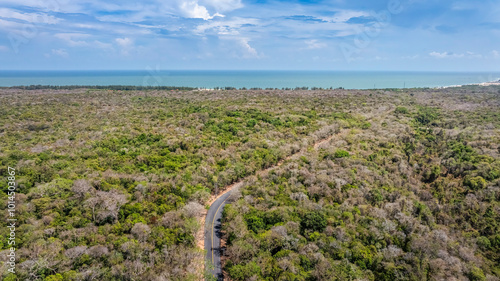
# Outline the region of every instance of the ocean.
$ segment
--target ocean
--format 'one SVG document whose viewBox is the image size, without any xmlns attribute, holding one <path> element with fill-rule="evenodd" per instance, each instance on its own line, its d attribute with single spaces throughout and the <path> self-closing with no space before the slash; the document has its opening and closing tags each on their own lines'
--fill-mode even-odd
<svg viewBox="0 0 500 281">
<path fill-rule="evenodd" d="M 179 86 L 202 88 L 231 87 L 240 88 L 284 88 L 309 87 L 359 89 L 390 88 L 439 87 L 496 81 L 500 79 L 500 72 L 384 72 L 362 71 L 200 71 L 163 71 L 154 70 L 132 71 L 9 71 L 1 70 L 0 75 L 0 86 L 5 87 L 13 86 L 46 85 L 98 85 L 102 86 L 111 85 L 158 86 Z"/>
</svg>

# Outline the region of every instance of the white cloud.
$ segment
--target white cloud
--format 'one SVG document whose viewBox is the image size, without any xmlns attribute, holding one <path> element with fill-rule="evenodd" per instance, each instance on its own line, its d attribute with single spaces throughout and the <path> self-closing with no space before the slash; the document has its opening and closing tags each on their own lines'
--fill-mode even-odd
<svg viewBox="0 0 500 281">
<path fill-rule="evenodd" d="M 471 58 L 483 58 L 483 55 L 474 53 L 475 52 L 467 51 L 465 55 L 466 57 Z"/>
<path fill-rule="evenodd" d="M 344 23 L 348 21 L 353 18 L 360 17 L 367 17 L 371 16 L 370 13 L 362 11 L 342 10 L 338 10 L 333 17 L 318 17 L 321 19 L 329 22 L 340 23 Z"/>
<path fill-rule="evenodd" d="M 170 0 L 166 1 L 160 0 L 148 0 L 139 2 L 132 0 L 123 0 L 118 3 L 111 3 L 101 0 L 81 0 L 77 1 L 65 0 L 2 0 L 2 4 L 30 7 L 45 12 L 75 13 L 84 14 L 94 17 L 100 21 L 129 23 L 134 22 L 138 23 L 148 19 L 163 19 L 169 15 L 174 15 L 189 18 L 200 18 L 206 20 L 212 19 L 215 17 L 223 17 L 222 12 L 228 12 L 243 7 L 241 0 Z M 14 18 L 31 22 L 35 20 L 39 23 L 48 23 L 53 24 L 58 23 L 61 19 L 50 16 L 45 13 L 23 13 L 4 8 L 0 13 L 0 17 Z M 107 15 L 95 16 L 96 11 L 116 12 L 114 11 L 127 12 L 116 14 L 110 13 Z"/>
<path fill-rule="evenodd" d="M 453 10 L 462 11 L 470 10 L 474 10 L 478 8 L 476 4 L 477 3 L 461 1 L 457 1 L 451 5 L 451 9 Z"/>
<path fill-rule="evenodd" d="M 197 0 L 122 0 L 118 2 L 98 0 L 0 0 L 0 33 L 18 33 L 24 38 L 23 32 L 28 25 L 34 25 L 36 29 L 28 39 L 36 37 L 30 44 L 44 44 L 47 48 L 30 51 L 39 55 L 46 53 L 53 58 L 69 53 L 71 59 L 81 59 L 74 55 L 81 50 L 81 56 L 92 57 L 102 49 L 113 55 L 132 54 L 139 59 L 143 53 L 145 58 L 174 59 L 193 61 L 200 54 L 211 54 L 213 60 L 253 58 L 263 59 L 268 55 L 274 58 L 265 64 L 295 62 L 297 67 L 308 67 L 301 60 L 305 57 L 289 55 L 298 50 L 303 50 L 301 56 L 316 57 L 321 61 L 328 57 L 324 53 L 327 49 L 343 43 L 351 45 L 361 41 L 371 43 L 369 48 L 354 47 L 361 50 L 352 56 L 363 55 L 365 61 L 389 58 L 389 63 L 395 63 L 392 59 L 403 58 L 410 63 L 409 68 L 418 67 L 434 60 L 443 62 L 444 68 L 449 63 L 488 59 L 500 62 L 500 54 L 493 44 L 483 46 L 487 51 L 481 52 L 471 43 L 448 49 L 440 40 L 432 40 L 431 49 L 416 56 L 410 56 L 420 52 L 422 34 L 429 32 L 418 23 L 404 28 L 388 23 L 383 26 L 377 23 L 378 17 L 362 5 L 351 5 L 349 10 L 342 9 L 344 0 L 317 1 L 312 5 L 299 1 Z M 407 42 L 408 51 L 383 52 L 383 47 L 391 42 Z M 438 19 L 427 24 L 434 26 L 444 21 L 451 26 L 457 25 L 447 17 Z M 460 29 L 460 24 L 455 28 L 465 36 L 474 38 L 467 28 Z M 486 26 L 481 32 L 494 35 Z M 467 9 L 461 3 L 452 8 Z M 340 63 L 346 61 L 338 54 L 330 54 L 340 58 Z M 468 48 L 476 52 L 466 52 Z M 11 47 L 6 40 L 5 46 Z M 6 49 L 0 46 L 0 52 Z"/>
<path fill-rule="evenodd" d="M 208 6 L 210 6 L 214 8 L 219 12 L 223 12 L 230 11 L 243 7 L 243 5 L 240 0 L 202 0 L 200 1 L 203 5 Z"/>
<path fill-rule="evenodd" d="M 0 51 L 4 52 L 9 50 L 10 49 L 6 46 L 0 45 Z"/>
<path fill-rule="evenodd" d="M 8 19 L 12 19 L 24 21 L 36 24 L 55 24 L 60 23 L 61 19 L 49 15 L 45 13 L 23 13 L 16 10 L 5 8 L 0 8 L 0 17 Z"/>
<path fill-rule="evenodd" d="M 120 46 L 125 47 L 130 47 L 133 43 L 133 41 L 129 38 L 116 38 L 115 40 Z"/>
<path fill-rule="evenodd" d="M 249 59 L 262 58 L 262 56 L 255 48 L 250 45 L 250 39 L 245 37 L 223 36 L 219 38 L 225 41 L 222 45 L 225 47 L 224 54 L 240 59 Z"/>
<path fill-rule="evenodd" d="M 64 49 L 52 49 L 51 52 L 53 55 L 60 56 L 64 58 L 67 58 L 69 56 L 66 50 Z"/>
<path fill-rule="evenodd" d="M 70 46 L 88 46 L 88 42 L 83 39 L 90 38 L 90 34 L 78 33 L 58 33 L 54 35 L 55 37 L 64 41 Z"/>
<path fill-rule="evenodd" d="M 161 14 L 154 10 L 151 12 L 156 13 L 153 17 L 163 17 L 165 12 L 180 16 L 187 18 L 198 18 L 206 20 L 210 20 L 219 17 L 225 17 L 225 15 L 220 13 L 229 12 L 243 7 L 241 0 L 171 0 L 161 6 Z"/>
<path fill-rule="evenodd" d="M 7 4 L 19 6 L 33 7 L 34 8 L 46 10 L 50 10 L 59 11 L 59 7 L 62 1 L 60 0 L 2 0 L 2 4 L 8 5 Z M 69 2 L 64 0 L 63 0 L 65 2 Z"/>
<path fill-rule="evenodd" d="M 441 59 L 446 58 L 461 58 L 465 56 L 464 54 L 457 54 L 450 52 L 443 52 L 441 53 L 433 51 L 434 52 L 429 53 L 430 56 L 433 57 Z"/>
<path fill-rule="evenodd" d="M 76 1 L 68 0 L 2 0 L 2 4 L 20 7 L 27 7 L 34 8 L 41 11 L 47 12 L 70 13 L 75 13 L 90 14 L 94 11 L 104 11 L 108 12 L 130 10 L 139 10 L 143 5 L 133 0 L 122 0 L 119 4 L 111 3 L 101 0 L 80 0 Z M 152 2 L 161 2 L 159 1 L 153 0 Z"/>
<path fill-rule="evenodd" d="M 16 31 L 20 31 L 24 28 L 22 27 L 26 27 L 26 24 L 24 23 L 15 22 L 6 20 L 0 19 L 0 29 L 2 29 L 6 30 L 10 32 Z"/>
<path fill-rule="evenodd" d="M 59 39 L 63 40 L 68 45 L 72 47 L 93 47 L 103 49 L 111 49 L 113 48 L 112 44 L 108 43 L 105 43 L 98 40 L 90 40 L 91 35 L 90 34 L 78 33 L 58 33 L 54 35 L 54 36 Z"/>
<path fill-rule="evenodd" d="M 243 57 L 246 58 L 258 58 L 259 56 L 259 55 L 255 49 L 249 44 L 249 39 L 245 38 L 240 38 L 239 40 L 239 44 L 243 47 L 244 55 Z"/>
<path fill-rule="evenodd" d="M 363 24 L 356 24 L 343 22 L 339 22 L 330 18 L 322 18 L 323 21 L 311 21 L 291 20 L 287 20 L 267 22 L 265 26 L 266 30 L 280 34 L 285 34 L 289 38 L 294 38 L 299 39 L 314 37 L 344 37 L 367 32 L 367 30 Z"/>
<path fill-rule="evenodd" d="M 306 45 L 307 45 L 306 49 L 319 49 L 327 47 L 327 44 L 319 42 L 315 39 L 311 39 L 313 40 L 309 40 L 305 41 Z"/>
<path fill-rule="evenodd" d="M 258 24 L 258 20 L 251 18 L 233 18 L 229 20 L 207 22 L 199 25 L 195 28 L 194 32 L 199 35 L 203 35 L 211 30 L 216 32 L 216 34 L 221 35 L 236 35 L 240 34 L 240 30 L 243 25 L 254 25 Z"/>
<path fill-rule="evenodd" d="M 98 29 L 96 30 L 102 29 L 102 26 L 100 25 L 95 24 L 81 23 L 77 23 L 73 25 L 76 26 L 74 27 L 85 29 Z"/>
<path fill-rule="evenodd" d="M 468 51 L 464 53 L 443 52 L 441 53 L 433 51 L 434 52 L 429 53 L 430 56 L 436 58 L 440 59 L 455 58 L 461 58 L 476 59 L 480 59 L 484 57 L 483 55 Z"/>
<path fill-rule="evenodd" d="M 206 20 L 212 19 L 215 17 L 223 17 L 225 16 L 218 13 L 211 15 L 210 14 L 205 6 L 203 6 L 199 5 L 198 1 L 183 1 L 180 5 L 180 10 L 183 15 L 184 16 L 190 18 L 200 18 Z"/>
<path fill-rule="evenodd" d="M 119 46 L 121 49 L 122 56 L 123 55 L 128 55 L 133 48 L 134 43 L 132 39 L 128 38 L 116 38 L 115 41 Z"/>
<path fill-rule="evenodd" d="M 101 49 L 106 49 L 111 50 L 113 49 L 113 45 L 109 43 L 105 43 L 97 40 L 93 40 L 95 41 L 92 41 L 91 46 Z"/>
<path fill-rule="evenodd" d="M 408 56 L 404 56 L 400 58 L 405 59 L 414 60 L 419 58 L 421 57 L 417 54 L 418 55 Z"/>
</svg>

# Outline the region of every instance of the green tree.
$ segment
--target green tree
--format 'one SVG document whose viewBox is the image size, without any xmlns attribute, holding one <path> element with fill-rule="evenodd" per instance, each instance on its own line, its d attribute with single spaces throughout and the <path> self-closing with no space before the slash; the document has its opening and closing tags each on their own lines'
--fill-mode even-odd
<svg viewBox="0 0 500 281">
<path fill-rule="evenodd" d="M 247 280 L 247 279 L 252 277 L 253 276 L 259 276 L 261 272 L 261 268 L 254 262 L 251 262 L 245 265 L 235 265 L 231 266 L 228 270 L 229 275 L 235 280 Z"/>
<path fill-rule="evenodd" d="M 346 151 L 341 149 L 339 149 L 335 151 L 334 156 L 336 158 L 343 158 L 348 157 L 350 156 L 349 152 Z"/>
<path fill-rule="evenodd" d="M 327 220 L 324 214 L 320 213 L 321 212 L 313 211 L 315 212 L 310 212 L 305 214 L 302 218 L 300 223 L 302 228 L 305 230 L 309 230 L 321 232 L 326 228 L 327 224 Z"/>
<path fill-rule="evenodd" d="M 485 179 L 480 176 L 473 177 L 469 176 L 466 176 L 464 180 L 463 184 L 473 190 L 478 190 L 483 189 L 486 187 L 487 183 Z"/>
</svg>

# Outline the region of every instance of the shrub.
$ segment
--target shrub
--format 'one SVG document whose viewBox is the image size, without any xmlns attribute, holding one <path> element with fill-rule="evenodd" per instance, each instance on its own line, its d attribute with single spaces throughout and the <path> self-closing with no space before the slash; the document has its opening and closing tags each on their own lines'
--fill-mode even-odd
<svg viewBox="0 0 500 281">
<path fill-rule="evenodd" d="M 254 215 L 253 216 L 249 216 L 246 220 L 247 221 L 248 229 L 253 231 L 258 234 L 259 230 L 265 229 L 265 224 L 262 218 Z"/>
<path fill-rule="evenodd" d="M 489 239 L 488 238 L 484 236 L 480 236 L 477 240 L 477 245 L 484 249 L 489 249 L 491 247 L 491 243 Z"/>
<path fill-rule="evenodd" d="M 309 230 L 321 232 L 326 228 L 327 224 L 327 220 L 325 216 L 322 213 L 318 212 L 311 212 L 307 213 L 302 217 L 301 224 L 302 229 L 307 230 Z"/>
<path fill-rule="evenodd" d="M 439 165 L 435 165 L 430 169 L 425 170 L 423 174 L 423 178 L 422 178 L 424 182 L 432 182 L 436 180 L 439 176 L 441 173 L 441 168 Z"/>
<path fill-rule="evenodd" d="M 362 129 L 367 129 L 371 128 L 372 124 L 371 123 L 367 121 L 368 122 L 364 122 L 361 126 Z"/>
<path fill-rule="evenodd" d="M 482 281 L 486 280 L 486 278 L 483 272 L 480 268 L 476 267 L 473 267 L 470 272 L 469 275 L 471 281 Z"/>
<path fill-rule="evenodd" d="M 346 192 L 350 190 L 351 189 L 355 189 L 359 188 L 355 185 L 347 184 L 345 186 L 344 184 L 341 188 L 341 191 L 344 192 Z"/>
<path fill-rule="evenodd" d="M 45 280 L 46 281 L 62 281 L 64 280 L 62 275 L 61 274 L 57 274 L 55 275 L 51 275 L 46 277 Z"/>
<path fill-rule="evenodd" d="M 341 149 L 339 149 L 335 151 L 334 157 L 337 158 L 343 158 L 348 157 L 350 156 L 349 152 L 346 151 Z"/>
<path fill-rule="evenodd" d="M 245 265 L 237 265 L 231 266 L 228 270 L 229 275 L 235 280 L 246 280 L 252 277 L 253 276 L 259 276 L 261 269 L 255 262 L 251 262 Z"/>
<path fill-rule="evenodd" d="M 439 113 L 437 109 L 436 108 L 426 107 L 420 107 L 418 111 L 417 115 L 415 118 L 416 121 L 422 125 L 427 125 L 434 121 L 439 117 Z"/>
<path fill-rule="evenodd" d="M 373 189 L 369 191 L 368 198 L 371 204 L 376 205 L 383 201 L 384 199 L 384 197 L 380 190 L 374 189 Z"/>
<path fill-rule="evenodd" d="M 398 107 L 395 109 L 395 113 L 400 114 L 407 114 L 409 112 L 407 108 L 405 107 Z"/>
<path fill-rule="evenodd" d="M 487 183 L 485 179 L 480 176 L 473 177 L 469 176 L 466 176 L 464 180 L 463 184 L 473 190 L 478 190 L 483 189 L 486 187 Z"/>
</svg>

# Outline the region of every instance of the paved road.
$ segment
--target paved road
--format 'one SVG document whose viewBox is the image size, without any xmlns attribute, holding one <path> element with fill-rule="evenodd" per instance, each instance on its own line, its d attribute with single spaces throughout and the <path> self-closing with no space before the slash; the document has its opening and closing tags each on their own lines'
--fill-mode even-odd
<svg viewBox="0 0 500 281">
<path fill-rule="evenodd" d="M 242 186 L 244 179 L 228 188 L 231 190 L 224 194 L 220 197 L 211 205 L 209 210 L 208 210 L 205 222 L 205 233 L 204 233 L 206 256 L 206 268 L 209 273 L 220 281 L 223 279 L 220 256 L 221 226 L 221 218 L 224 207 L 233 192 Z M 271 170 L 281 165 L 285 160 L 290 159 L 294 156 L 299 154 L 301 152 L 298 152 L 281 161 L 276 165 L 260 171 L 256 174 L 262 175 L 266 174 Z M 320 141 L 314 144 L 315 149 L 324 143 L 326 143 L 334 137 L 334 135 L 326 139 Z"/>
<path fill-rule="evenodd" d="M 207 253 L 206 256 L 206 267 L 209 272 L 219 280 L 223 280 L 220 256 L 221 222 L 222 212 L 225 205 L 233 192 L 242 186 L 244 179 L 228 188 L 231 190 L 217 199 L 210 207 L 207 213 L 205 224 L 205 249 Z M 276 165 L 261 171 L 257 172 L 257 174 L 262 175 L 266 174 L 271 170 L 282 165 L 284 161 L 298 155 L 306 149 L 304 149 L 281 161 Z M 337 135 L 342 133 L 338 133 L 319 141 L 314 144 L 312 148 L 316 149 L 322 145 L 327 143 Z M 347 133 L 347 130 L 343 131 Z M 366 119 L 370 120 L 371 118 Z"/>
<path fill-rule="evenodd" d="M 207 253 L 206 256 L 206 265 L 209 272 L 219 280 L 223 280 L 220 256 L 221 234 L 220 232 L 221 228 L 221 224 L 222 212 L 224 207 L 231 195 L 233 191 L 237 189 L 243 183 L 241 182 L 232 187 L 231 191 L 229 191 L 220 197 L 211 205 L 209 210 L 208 210 L 205 222 L 205 249 Z"/>
</svg>

